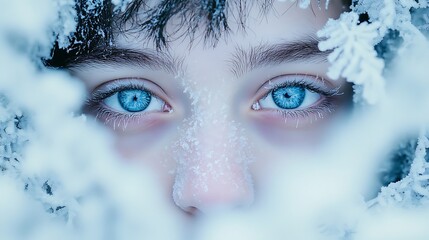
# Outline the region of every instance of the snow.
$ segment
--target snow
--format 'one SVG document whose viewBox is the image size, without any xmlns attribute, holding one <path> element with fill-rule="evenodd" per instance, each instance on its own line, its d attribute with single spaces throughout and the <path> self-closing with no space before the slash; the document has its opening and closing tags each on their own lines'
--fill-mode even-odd
<svg viewBox="0 0 429 240">
<path fill-rule="evenodd" d="M 349 12 L 341 15 L 340 19 L 336 20 L 329 20 L 324 29 L 318 32 L 318 36 L 327 39 L 319 43 L 319 47 L 321 51 L 332 50 L 334 51 L 328 56 L 328 60 L 333 64 L 328 73 L 329 78 L 337 79 L 340 77 L 346 78 L 347 80 L 363 87 L 363 97 L 367 102 L 372 104 L 377 102 L 384 94 L 384 90 L 385 81 L 382 75 L 384 66 L 384 62 L 378 58 L 374 46 L 377 42 L 378 35 L 376 30 L 381 26 L 377 23 L 373 23 L 369 24 L 365 23 L 358 24 L 359 18 L 358 14 L 354 12 Z"/>
<path fill-rule="evenodd" d="M 265 192 L 253 211 L 219 211 L 207 216 L 197 227 L 196 239 L 274 239 L 278 238 L 305 239 L 429 239 L 427 223 L 429 188 L 428 158 L 429 92 L 427 73 L 429 48 L 427 38 L 429 1 L 394 0 L 359 0 L 351 12 L 345 13 L 337 20 L 330 20 L 318 36 L 325 39 L 319 46 L 322 51 L 333 50 L 329 57 L 332 66 L 328 74 L 333 78 L 344 77 L 358 86 L 355 94 L 361 96 L 363 107 L 357 109 L 348 125 L 333 135 L 333 139 L 311 164 L 299 164 L 291 166 L 277 166 L 269 189 L 257 189 Z M 172 213 L 170 203 L 161 193 L 154 176 L 143 169 L 125 165 L 112 149 L 112 136 L 101 127 L 76 113 L 85 98 L 83 84 L 64 72 L 42 68 L 39 58 L 48 56 L 55 39 L 63 47 L 69 45 L 76 28 L 76 12 L 73 0 L 27 0 L 15 1 L 1 0 L 0 4 L 5 11 L 0 15 L 0 213 L 0 239 L 183 239 L 182 224 L 179 217 Z M 181 136 L 176 145 L 166 150 L 176 152 L 178 167 L 172 198 L 180 206 L 186 207 L 186 200 L 200 203 L 207 195 L 216 193 L 215 183 L 230 187 L 227 193 L 233 195 L 239 191 L 248 191 L 249 199 L 254 197 L 254 184 L 246 167 L 253 162 L 252 153 L 257 146 L 249 146 L 247 134 L 241 124 L 230 120 L 230 106 L 213 104 L 223 95 L 206 89 L 201 90 L 192 83 L 184 80 L 183 85 L 194 107 L 178 130 Z M 366 179 L 382 160 L 381 157 L 396 140 L 413 131 L 420 131 L 411 170 L 405 178 L 382 188 L 378 196 L 369 201 L 358 196 L 373 179 Z M 397 50 L 398 58 L 389 70 L 373 48 L 388 34 L 389 30 L 398 30 L 405 43 Z M 125 11 L 130 0 L 111 0 L 117 11 Z M 241 166 L 245 180 L 241 182 L 232 177 L 235 166 Z M 361 13 L 369 13 L 369 23 L 360 23 L 357 16 Z M 223 153 L 232 151 L 242 162 L 233 161 Z M 184 192 L 190 189 L 196 193 L 191 200 L 184 199 Z M 207 134 L 209 142 L 199 142 L 198 134 Z M 301 0 L 298 5 L 304 8 L 309 6 L 310 0 Z M 93 7 L 101 1 L 88 1 L 88 7 Z M 297 152 L 295 158 L 310 158 Z M 190 184 L 189 178 L 198 179 Z"/>
</svg>

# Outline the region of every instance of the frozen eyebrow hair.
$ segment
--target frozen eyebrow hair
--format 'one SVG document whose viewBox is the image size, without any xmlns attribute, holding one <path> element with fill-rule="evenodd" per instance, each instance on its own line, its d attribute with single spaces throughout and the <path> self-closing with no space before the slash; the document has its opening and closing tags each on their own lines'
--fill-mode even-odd
<svg viewBox="0 0 429 240">
<path fill-rule="evenodd" d="M 241 0 L 162 0 L 153 6 L 149 6 L 150 0 L 133 0 L 127 7 L 124 12 L 116 11 L 111 0 L 76 0 L 77 20 L 77 28 L 70 45 L 65 48 L 56 43 L 52 51 L 52 58 L 44 61 L 47 66 L 64 68 L 81 56 L 99 52 L 103 48 L 107 49 L 114 44 L 114 33 L 130 31 L 140 33 L 148 39 L 153 41 L 158 50 L 168 47 L 169 37 L 166 31 L 167 24 L 172 19 L 178 20 L 180 28 L 184 34 L 190 36 L 192 42 L 198 29 L 204 29 L 203 38 L 205 43 L 215 46 L 219 39 L 230 32 L 228 18 L 235 19 L 244 30 L 247 14 L 252 6 L 256 6 L 260 9 L 261 17 L 272 9 L 273 2 L 278 0 L 255 0 L 251 1 Z M 312 0 L 319 3 L 320 0 Z M 346 4 L 351 0 L 345 0 Z"/>
</svg>

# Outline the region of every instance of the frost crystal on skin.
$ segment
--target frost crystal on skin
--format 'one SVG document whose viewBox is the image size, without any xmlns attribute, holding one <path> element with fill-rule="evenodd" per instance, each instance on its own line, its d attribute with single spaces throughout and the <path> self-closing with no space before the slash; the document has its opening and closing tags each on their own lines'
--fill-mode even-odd
<svg viewBox="0 0 429 240">
<path fill-rule="evenodd" d="M 182 84 L 185 90 L 191 100 L 192 110 L 191 116 L 186 119 L 178 129 L 180 137 L 173 149 L 169 150 L 174 152 L 178 166 L 173 193 L 173 198 L 177 205 L 183 207 L 179 202 L 194 202 L 201 206 L 200 211 L 210 211 L 212 206 L 205 206 L 201 204 L 211 198 L 217 198 L 216 194 L 223 192 L 222 195 L 233 196 L 239 194 L 243 191 L 253 197 L 253 192 L 252 181 L 247 169 L 251 156 L 245 132 L 239 124 L 233 121 L 229 120 L 230 107 L 225 105 L 219 105 L 222 101 L 218 98 L 223 96 L 222 95 L 206 88 L 199 90 L 195 82 L 182 80 Z M 221 84 L 226 84 L 223 80 Z M 223 185 L 223 189 L 218 188 Z"/>
</svg>

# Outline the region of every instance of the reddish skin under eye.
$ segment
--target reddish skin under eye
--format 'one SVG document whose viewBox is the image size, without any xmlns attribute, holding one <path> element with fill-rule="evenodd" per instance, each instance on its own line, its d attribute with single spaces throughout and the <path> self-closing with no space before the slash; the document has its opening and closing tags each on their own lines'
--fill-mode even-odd
<svg viewBox="0 0 429 240">
<path fill-rule="evenodd" d="M 135 134 L 155 128 L 158 128 L 170 121 L 171 117 L 169 112 L 146 112 L 148 113 L 136 114 L 132 114 L 131 116 L 127 116 L 118 113 L 114 113 L 110 116 L 107 114 L 98 114 L 97 119 L 113 130 L 119 135 L 130 134 Z M 111 116 L 116 115 L 118 116 Z"/>
</svg>

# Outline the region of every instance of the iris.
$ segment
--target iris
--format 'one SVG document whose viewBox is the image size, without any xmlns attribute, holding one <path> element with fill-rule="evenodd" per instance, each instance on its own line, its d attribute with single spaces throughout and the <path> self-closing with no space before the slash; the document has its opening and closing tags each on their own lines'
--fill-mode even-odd
<svg viewBox="0 0 429 240">
<path fill-rule="evenodd" d="M 151 96 L 150 92 L 144 90 L 134 89 L 130 89 L 126 90 L 123 90 L 118 92 L 118 100 L 122 108 L 130 112 L 139 112 L 145 110 L 149 105 L 151 101 Z"/>
<path fill-rule="evenodd" d="M 288 86 L 284 87 L 280 87 L 272 91 L 272 97 L 275 104 L 279 107 L 285 109 L 295 109 L 299 107 L 303 102 L 305 98 L 306 92 L 305 88 L 301 86 Z"/>
</svg>

